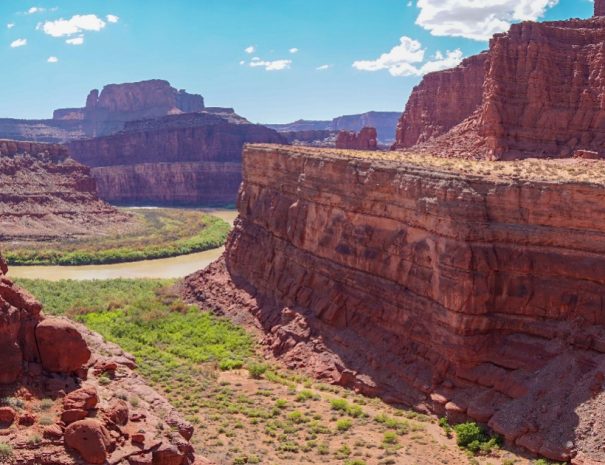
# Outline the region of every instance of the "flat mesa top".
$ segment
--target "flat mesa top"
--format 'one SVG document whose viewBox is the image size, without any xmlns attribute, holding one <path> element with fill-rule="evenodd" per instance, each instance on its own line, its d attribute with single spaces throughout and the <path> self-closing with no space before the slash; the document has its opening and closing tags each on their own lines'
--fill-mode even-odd
<svg viewBox="0 0 605 465">
<path fill-rule="evenodd" d="M 474 160 L 442 157 L 410 151 L 363 151 L 265 144 L 249 144 L 246 149 L 294 155 L 304 155 L 316 158 L 329 158 L 384 162 L 391 167 L 404 166 L 456 175 L 502 181 L 559 183 L 563 184 L 574 183 L 601 186 L 605 187 L 605 160 L 565 159 L 538 159 L 532 158 L 523 160 L 507 161 Z"/>
</svg>

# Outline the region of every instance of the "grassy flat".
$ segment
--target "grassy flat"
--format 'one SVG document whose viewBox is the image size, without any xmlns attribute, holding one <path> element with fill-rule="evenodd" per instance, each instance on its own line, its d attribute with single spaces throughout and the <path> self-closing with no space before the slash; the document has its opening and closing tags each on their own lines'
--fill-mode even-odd
<svg viewBox="0 0 605 465">
<path fill-rule="evenodd" d="M 255 343 L 255 337 L 229 321 L 182 303 L 175 291 L 176 280 L 156 280 L 61 281 L 52 283 L 39 280 L 16 280 L 44 303 L 46 313 L 65 315 L 82 323 L 135 355 L 141 373 L 151 385 L 160 392 L 190 421 L 197 425 L 193 440 L 197 452 L 223 465 L 259 464 L 274 465 L 444 465 L 529 465 L 530 461 L 487 443 L 473 453 L 456 445 L 462 436 L 448 426 L 442 429 L 435 419 L 406 409 L 394 408 L 377 399 L 369 399 L 342 388 L 319 383 L 303 375 L 292 372 L 262 360 L 262 347 Z M 141 400 L 130 394 L 128 401 L 134 406 Z M 111 384 L 111 377 L 103 380 Z"/>
<path fill-rule="evenodd" d="M 231 226 L 220 218 L 194 210 L 168 209 L 124 209 L 133 216 L 138 226 L 131 232 L 124 234 L 109 235 L 71 240 L 45 242 L 1 243 L 0 248 L 9 265 L 86 265 L 119 263 L 171 257 L 209 250 L 223 246 Z"/>
</svg>

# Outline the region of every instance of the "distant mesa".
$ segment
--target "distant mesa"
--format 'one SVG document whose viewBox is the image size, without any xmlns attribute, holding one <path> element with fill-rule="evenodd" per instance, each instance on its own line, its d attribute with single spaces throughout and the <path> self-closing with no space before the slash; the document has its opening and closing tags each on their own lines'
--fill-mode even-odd
<svg viewBox="0 0 605 465">
<path fill-rule="evenodd" d="M 204 111 L 204 98 L 200 95 L 190 94 L 183 90 L 178 90 L 172 87 L 169 82 L 162 80 L 151 80 L 134 83 L 106 85 L 101 92 L 95 88 L 89 94 L 84 108 L 54 110 L 53 120 L 113 121 L 128 121 L 178 114 Z"/>
<path fill-rule="evenodd" d="M 374 127 L 377 131 L 377 140 L 380 145 L 391 146 L 395 141 L 395 134 L 398 121 L 401 115 L 399 112 L 381 112 L 374 111 L 363 114 L 341 116 L 329 121 L 323 121 L 301 120 L 286 124 L 266 124 L 266 126 L 276 130 L 281 133 L 291 133 L 287 136 L 293 141 L 298 136 L 300 140 L 305 140 L 309 142 L 310 131 L 327 131 L 329 134 L 317 134 L 317 136 L 326 139 L 330 133 L 335 138 L 339 131 L 354 131 L 359 132 L 365 127 Z M 333 141 L 322 145 L 334 145 Z"/>
<path fill-rule="evenodd" d="M 603 153 L 605 148 L 605 81 L 602 76 L 605 60 L 602 50 L 605 39 L 605 0 L 595 1 L 595 17 L 584 20 L 577 19 L 544 23 L 526 22 L 513 25 L 508 33 L 494 35 L 487 52 L 463 61 L 457 68 L 426 75 L 413 92 L 398 125 L 395 149 L 414 148 L 446 156 L 508 160 L 535 157 L 571 158 L 578 149 Z"/>
</svg>

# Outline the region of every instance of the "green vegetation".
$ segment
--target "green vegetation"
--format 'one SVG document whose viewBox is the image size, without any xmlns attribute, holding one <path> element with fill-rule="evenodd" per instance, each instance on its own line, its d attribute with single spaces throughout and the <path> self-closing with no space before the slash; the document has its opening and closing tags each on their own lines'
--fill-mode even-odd
<svg viewBox="0 0 605 465">
<path fill-rule="evenodd" d="M 460 424 L 451 427 L 445 418 L 439 420 L 439 424 L 449 436 L 452 430 L 455 432 L 457 445 L 462 448 L 474 454 L 489 454 L 495 449 L 499 448 L 502 440 L 497 436 L 491 436 L 480 426 L 476 423 L 472 422 L 468 422 Z"/>
<path fill-rule="evenodd" d="M 195 210 L 159 209 L 138 209 L 130 211 L 141 225 L 130 233 L 50 243 L 18 244 L 20 245 L 2 244 L 3 254 L 10 265 L 78 265 L 118 263 L 172 257 L 218 248 L 223 245 L 230 230 L 229 224 L 221 219 Z"/>
<path fill-rule="evenodd" d="M 11 458 L 13 454 L 13 450 L 11 445 L 6 443 L 1 443 L 0 441 L 0 462 L 2 462 L 6 461 Z"/>
<path fill-rule="evenodd" d="M 185 305 L 170 289 L 171 280 L 124 280 L 80 282 L 64 281 L 54 283 L 36 280 L 20 280 L 19 283 L 30 291 L 44 304 L 47 312 L 54 314 L 66 314 L 79 321 L 136 356 L 139 361 L 142 373 L 153 381 L 168 380 L 177 372 L 196 371 L 198 364 L 211 362 L 221 364 L 227 361 L 243 366 L 244 362 L 252 355 L 252 340 L 245 332 L 228 321 L 200 311 L 195 307 Z"/>
<path fill-rule="evenodd" d="M 337 421 L 336 426 L 337 430 L 340 432 L 344 432 L 349 430 L 353 426 L 353 422 L 349 419 L 344 418 L 346 419 L 341 419 Z"/>
</svg>

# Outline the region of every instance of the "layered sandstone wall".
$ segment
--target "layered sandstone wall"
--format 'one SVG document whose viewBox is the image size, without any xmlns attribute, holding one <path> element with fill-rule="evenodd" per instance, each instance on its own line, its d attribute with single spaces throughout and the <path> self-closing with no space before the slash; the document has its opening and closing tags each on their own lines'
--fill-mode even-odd
<svg viewBox="0 0 605 465">
<path fill-rule="evenodd" d="M 483 87 L 488 57 L 487 53 L 481 54 L 464 60 L 458 67 L 448 70 L 428 74 L 413 91 L 408 101 L 404 112 L 397 126 L 396 141 L 395 148 L 406 148 L 428 141 L 446 133 L 455 126 L 473 114 L 481 104 L 483 97 Z"/>
<path fill-rule="evenodd" d="M 335 145 L 337 149 L 368 150 L 378 150 L 377 134 L 376 129 L 371 127 L 365 127 L 358 133 L 351 131 L 340 131 L 337 136 Z"/>
<path fill-rule="evenodd" d="M 557 461 L 577 456 L 605 463 L 605 455 L 597 444 L 600 432 L 590 428 L 605 421 L 603 382 L 605 378 L 605 315 L 602 297 L 605 293 L 605 224 L 595 220 L 605 214 L 605 186 L 573 181 L 526 182 L 517 175 L 506 178 L 473 175 L 397 160 L 370 159 L 339 152 L 269 146 L 250 146 L 244 153 L 244 179 L 239 198 L 240 216 L 229 239 L 224 261 L 188 279 L 189 295 L 229 312 L 248 307 L 267 332 L 266 343 L 292 366 L 310 368 L 316 373 L 371 394 L 379 394 L 394 402 L 428 408 L 455 421 L 469 417 L 487 424 L 508 441 Z"/>
<path fill-rule="evenodd" d="M 434 154 L 504 160 L 534 157 L 572 157 L 577 150 L 605 152 L 605 81 L 602 71 L 604 64 L 602 44 L 605 40 L 605 19 L 599 13 L 600 3 L 595 5 L 597 18 L 540 23 L 528 22 L 513 25 L 508 33 L 494 35 L 488 52 L 466 60 L 457 68 L 427 75 L 412 94 L 398 127 L 396 148 L 418 147 Z"/>
<path fill-rule="evenodd" d="M 100 234 L 105 230 L 125 231 L 132 227 L 130 216 L 121 213 L 98 198 L 95 181 L 90 173 L 90 169 L 69 158 L 66 148 L 58 145 L 0 140 L 0 240 L 34 240 L 88 236 L 92 234 Z"/>
<path fill-rule="evenodd" d="M 251 124 L 233 114 L 226 119 L 220 115 L 202 113 L 193 115 L 172 116 L 154 120 L 146 120 L 129 124 L 123 132 L 112 136 L 87 140 L 75 141 L 68 145 L 70 152 L 75 159 L 93 168 L 92 172 L 97 182 L 100 197 L 106 200 L 123 203 L 150 203 L 199 205 L 234 204 L 241 179 L 241 152 L 245 143 L 261 142 L 282 143 L 286 140 L 274 131 L 265 127 Z"/>
<path fill-rule="evenodd" d="M 132 165 L 118 165 L 94 168 L 91 170 L 101 196 L 107 201 L 113 204 L 191 205 L 221 206 L 233 205 L 242 179 L 240 162 L 172 162 L 170 163 L 144 163 Z"/>
</svg>

